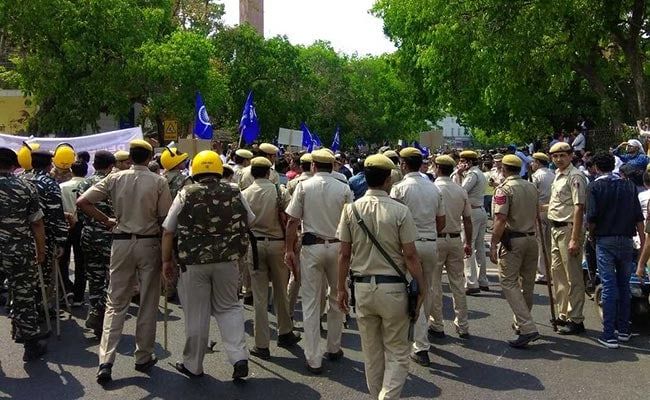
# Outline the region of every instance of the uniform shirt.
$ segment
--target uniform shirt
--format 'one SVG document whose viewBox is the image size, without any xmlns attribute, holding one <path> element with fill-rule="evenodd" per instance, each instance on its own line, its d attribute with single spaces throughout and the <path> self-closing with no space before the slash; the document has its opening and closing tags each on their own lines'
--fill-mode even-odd
<svg viewBox="0 0 650 400">
<path fill-rule="evenodd" d="M 573 222 L 574 205 L 585 204 L 586 195 L 587 179 L 577 168 L 570 164 L 564 171 L 556 170 L 555 177 L 552 186 L 551 195 L 548 206 L 548 218 L 553 221 L 562 222 Z"/>
<path fill-rule="evenodd" d="M 256 216 L 254 223 L 249 226 L 255 237 L 263 237 L 279 239 L 284 239 L 284 234 L 278 214 L 278 210 L 284 210 L 290 202 L 291 197 L 286 189 L 273 183 L 269 180 L 264 178 L 257 178 L 252 185 L 242 192 L 242 195 Z M 280 193 L 280 203 L 278 206 L 278 189 Z"/>
<path fill-rule="evenodd" d="M 62 201 L 64 212 L 71 214 L 75 214 L 76 210 L 77 190 L 79 184 L 84 181 L 85 178 L 81 177 L 72 177 L 69 181 L 64 182 L 59 185 L 61 190 Z"/>
<path fill-rule="evenodd" d="M 347 185 L 337 180 L 329 172 L 316 172 L 313 177 L 298 184 L 286 212 L 291 217 L 302 219 L 302 233 L 311 233 L 323 239 L 335 239 L 337 227 L 344 204 L 353 202 L 353 194 Z"/>
<path fill-rule="evenodd" d="M 555 174 L 547 168 L 543 167 L 534 172 L 531 178 L 533 183 L 536 187 L 538 191 L 539 197 L 539 203 L 543 205 L 548 204 L 550 199 L 551 193 L 551 189 L 553 182 L 555 178 Z"/>
<path fill-rule="evenodd" d="M 331 175 L 336 179 L 346 184 L 348 183 L 348 178 L 343 174 L 337 171 L 333 170 L 332 169 Z"/>
<path fill-rule="evenodd" d="M 109 232 L 106 226 L 99 221 L 90 218 L 82 213 L 78 213 L 78 217 L 80 221 L 83 221 L 84 225 L 84 229 L 96 233 L 105 234 Z M 97 170 L 93 175 L 80 182 L 77 188 L 77 193 L 79 197 L 94 185 L 106 177 L 107 175 Z M 115 217 L 110 199 L 109 199 L 95 203 L 96 208 L 110 218 Z"/>
<path fill-rule="evenodd" d="M 114 233 L 129 233 L 143 235 L 156 235 L 160 233 L 160 222 L 168 213 L 172 200 L 167 181 L 161 176 L 151 172 L 146 166 L 134 165 L 128 169 L 108 176 L 86 191 L 81 197 L 94 204 L 107 198 L 111 199 L 118 225 L 114 229 Z"/>
<path fill-rule="evenodd" d="M 402 180 L 403 178 L 402 172 L 398 169 L 392 169 L 391 172 L 391 186 L 393 186 Z"/>
<path fill-rule="evenodd" d="M 523 179 L 518 175 L 506 177 L 506 181 L 496 188 L 493 202 L 495 214 L 501 214 L 506 216 L 506 228 L 512 232 L 527 233 L 535 232 L 535 226 L 538 207 L 538 193 L 535 185 Z"/>
<path fill-rule="evenodd" d="M 30 183 L 10 173 L 0 173 L 0 201 L 2 205 L 0 209 L 0 245 L 5 253 L 11 251 L 10 243 L 33 243 L 34 239 L 30 224 L 39 220 L 45 216 L 40 207 L 39 195 L 35 187 Z"/>
<path fill-rule="evenodd" d="M 251 173 L 251 165 L 242 169 L 240 179 L 237 181 L 239 186 L 242 191 L 249 187 L 253 183 L 255 179 Z M 280 184 L 279 174 L 272 168 L 270 170 L 270 175 L 269 180 L 276 184 Z"/>
<path fill-rule="evenodd" d="M 365 178 L 365 174 L 363 171 L 352 177 L 349 181 L 349 186 L 353 193 L 355 201 L 362 197 L 368 189 L 367 183 Z"/>
<path fill-rule="evenodd" d="M 471 206 L 476 207 L 483 207 L 483 199 L 485 192 L 485 187 L 487 183 L 486 179 L 481 170 L 477 166 L 473 166 L 467 171 L 465 173 L 462 180 L 462 186 L 467 192 Z"/>
<path fill-rule="evenodd" d="M 614 174 L 607 174 L 599 177 L 588 185 L 587 192 L 587 199 L 586 218 L 588 223 L 595 224 L 595 229 L 590 233 L 596 236 L 622 236 L 633 237 L 636 233 L 636 223 L 644 220 L 639 200 L 636 194 L 636 187 L 632 182 L 624 180 Z"/>
<path fill-rule="evenodd" d="M 242 166 L 242 164 L 235 164 L 233 167 L 233 171 L 234 171 L 232 179 L 232 182 L 238 184 L 239 181 L 241 177 L 243 170 L 247 167 Z"/>
<path fill-rule="evenodd" d="M 445 219 L 445 226 L 441 233 L 460 233 L 462 226 L 461 217 L 467 218 L 471 218 L 471 208 L 467 193 L 461 186 L 454 182 L 450 177 L 440 176 L 435 180 L 434 184 L 439 190 L 443 199 Z"/>
<path fill-rule="evenodd" d="M 61 189 L 54 179 L 46 172 L 40 170 L 35 170 L 31 176 L 31 181 L 38 191 L 40 207 L 44 214 L 44 218 L 46 238 L 48 243 L 63 246 L 67 240 L 68 234 L 68 227 L 63 208 L 61 193 Z"/>
<path fill-rule="evenodd" d="M 356 208 L 367 227 L 401 271 L 405 273 L 405 263 L 402 251 L 402 244 L 413 243 L 418 237 L 415 222 L 408 207 L 390 198 L 385 191 L 369 189 L 363 197 L 354 203 Z M 351 206 L 347 204 L 342 212 L 337 231 L 337 236 L 341 241 L 352 244 L 352 256 L 350 264 L 350 268 L 354 276 L 384 275 L 398 276 L 398 274 L 372 242 L 357 222 Z"/>
<path fill-rule="evenodd" d="M 172 199 L 175 198 L 179 190 L 186 185 L 192 183 L 191 178 L 185 175 L 179 170 L 174 170 L 164 172 L 163 177 L 167 180 L 171 195 Z"/>
<path fill-rule="evenodd" d="M 437 238 L 436 217 L 445 215 L 444 202 L 441 194 L 437 187 L 427 178 L 423 178 L 419 172 L 410 172 L 405 175 L 403 179 L 392 187 L 390 196 L 408 207 L 412 214 L 420 238 L 433 239 Z"/>
<path fill-rule="evenodd" d="M 292 180 L 288 182 L 287 187 L 288 190 L 290 195 L 294 195 L 293 194 L 299 182 L 301 182 L 313 176 L 314 175 L 310 172 L 304 172 L 299 175 L 299 176 Z"/>
</svg>

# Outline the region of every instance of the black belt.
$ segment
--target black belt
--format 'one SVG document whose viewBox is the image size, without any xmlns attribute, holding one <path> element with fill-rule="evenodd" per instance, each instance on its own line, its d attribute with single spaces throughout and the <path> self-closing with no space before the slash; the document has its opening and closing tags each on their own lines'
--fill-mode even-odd
<svg viewBox="0 0 650 400">
<path fill-rule="evenodd" d="M 418 241 L 427 242 L 434 242 L 437 240 L 434 238 L 419 238 Z"/>
<path fill-rule="evenodd" d="M 160 236 L 156 234 L 157 235 L 143 235 L 128 233 L 115 233 L 111 236 L 113 236 L 113 240 L 129 240 L 133 238 L 134 237 L 137 239 L 145 239 L 156 238 L 160 238 Z"/>
<path fill-rule="evenodd" d="M 456 238 L 460 237 L 460 233 L 439 233 L 437 234 L 438 238 L 444 238 L 448 237 L 452 238 Z"/>
<path fill-rule="evenodd" d="M 324 239 L 317 236 L 308 232 L 309 233 L 304 233 L 302 239 L 302 245 L 309 246 L 307 245 L 325 244 L 326 242 L 331 243 L 336 243 L 340 241 L 337 239 Z"/>
<path fill-rule="evenodd" d="M 471 206 L 472 209 L 480 209 L 485 207 L 482 205 L 478 205 L 480 206 Z"/>
<path fill-rule="evenodd" d="M 560 227 L 565 227 L 569 225 L 569 222 L 563 222 L 551 220 L 549 220 L 552 226 L 557 228 Z"/>
<path fill-rule="evenodd" d="M 517 232 L 509 231 L 508 234 L 511 238 L 517 238 L 533 236 L 537 233 L 534 232 L 530 232 L 524 233 L 526 232 Z"/>
<path fill-rule="evenodd" d="M 256 237 L 255 239 L 258 241 L 283 241 L 286 239 L 282 238 L 278 238 L 260 237 Z"/>
<path fill-rule="evenodd" d="M 353 278 L 355 283 L 371 283 L 373 276 L 375 279 L 375 284 L 387 284 L 400 283 L 404 283 L 401 277 L 392 275 L 371 275 L 369 276 L 356 276 Z"/>
</svg>

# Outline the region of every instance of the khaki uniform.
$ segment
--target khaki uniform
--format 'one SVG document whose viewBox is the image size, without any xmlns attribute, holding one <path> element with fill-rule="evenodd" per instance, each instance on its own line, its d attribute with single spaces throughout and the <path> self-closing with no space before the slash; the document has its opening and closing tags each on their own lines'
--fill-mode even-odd
<svg viewBox="0 0 650 400">
<path fill-rule="evenodd" d="M 268 348 L 270 340 L 268 314 L 268 286 L 270 281 L 273 287 L 274 307 L 278 323 L 278 335 L 290 333 L 294 327 L 291 321 L 287 292 L 287 286 L 289 278 L 289 271 L 284 262 L 284 231 L 281 226 L 277 209 L 284 210 L 289 203 L 290 197 L 287 190 L 275 185 L 267 179 L 258 179 L 253 184 L 243 191 L 242 195 L 256 215 L 255 221 L 250 228 L 257 241 L 257 248 L 259 264 L 256 268 L 251 262 L 249 266 L 254 300 L 254 324 L 255 344 L 256 348 Z M 252 247 L 248 247 L 248 259 L 253 260 Z M 278 200 L 278 189 L 281 193 Z"/>
<path fill-rule="evenodd" d="M 553 288 L 557 306 L 559 319 L 568 320 L 579 323 L 584 321 L 583 309 L 585 300 L 585 291 L 582 264 L 584 237 L 584 227 L 573 227 L 573 214 L 575 205 L 585 205 L 587 180 L 583 173 L 570 164 L 564 171 L 556 170 L 556 175 L 553 184 L 548 209 L 548 217 L 551 222 L 551 256 Z M 579 229 L 578 242 L 578 255 L 569 255 L 568 248 L 572 229 Z"/>
<path fill-rule="evenodd" d="M 464 288 L 465 284 L 464 267 L 464 248 L 460 233 L 463 225 L 461 219 L 471 219 L 472 210 L 465 190 L 448 177 L 440 176 L 434 183 L 442 195 L 446 219 L 445 229 L 438 233 L 437 245 L 438 249 L 438 261 L 432 275 L 432 301 L 429 321 L 433 330 L 440 332 L 444 331 L 443 308 L 442 271 L 446 269 L 452 296 L 455 315 L 454 325 L 459 333 L 467 333 L 469 329 L 467 301 Z"/>
<path fill-rule="evenodd" d="M 546 260 L 541 246 L 545 246 L 547 253 L 550 257 L 551 241 L 551 227 L 547 212 L 542 212 L 540 214 L 541 228 L 542 234 L 537 236 L 538 250 L 538 278 L 546 281 Z M 533 184 L 537 187 L 539 204 L 542 205 L 547 205 L 550 199 L 551 193 L 551 187 L 555 178 L 555 174 L 547 168 L 543 167 L 534 172 L 531 178 Z M 542 242 L 542 235 L 544 239 L 546 241 Z"/>
<path fill-rule="evenodd" d="M 153 355 L 156 332 L 156 322 L 160 292 L 161 253 L 160 242 L 160 223 L 167 213 L 172 201 L 168 185 L 164 178 L 151 172 L 146 166 L 134 165 L 130 169 L 111 174 L 86 191 L 81 197 L 92 203 L 96 203 L 109 198 L 112 202 L 118 224 L 115 228 L 111 250 L 110 274 L 104 323 L 99 352 L 99 364 L 113 363 L 122 332 L 126 314 L 132 296 L 135 282 L 139 281 L 140 299 L 135 336 L 136 345 L 135 362 L 139 364 L 148 362 Z"/>
<path fill-rule="evenodd" d="M 245 167 L 240 164 L 236 164 L 232 167 L 234 172 L 231 181 L 237 184 L 238 186 L 239 181 L 241 178 L 243 171 L 246 167 Z"/>
<path fill-rule="evenodd" d="M 340 244 L 336 238 L 337 226 L 344 204 L 353 202 L 353 194 L 347 185 L 335 179 L 330 173 L 318 172 L 311 178 L 300 183 L 296 189 L 286 212 L 291 217 L 302 219 L 303 244 L 300 254 L 301 288 L 304 332 L 304 349 L 307 362 L 313 369 L 322 365 L 322 353 L 320 349 L 320 333 L 321 295 L 325 276 L 329 287 L 329 308 L 327 314 L 327 352 L 334 353 L 339 352 L 344 316 L 337 303 L 337 260 Z M 308 245 L 304 243 L 306 234 L 316 236 L 322 243 Z"/>
<path fill-rule="evenodd" d="M 255 180 L 251 173 L 251 167 L 247 166 L 241 170 L 241 175 L 237 181 L 233 177 L 233 181 L 238 183 L 239 186 L 242 191 L 249 187 Z M 269 180 L 275 184 L 280 184 L 279 175 L 272 167 L 270 170 L 270 175 Z"/>
<path fill-rule="evenodd" d="M 438 264 L 438 254 L 436 242 L 437 236 L 436 217 L 445 215 L 444 201 L 440 192 L 434 184 L 418 172 L 411 172 L 406 174 L 402 180 L 393 186 L 390 193 L 391 197 L 406 205 L 412 213 L 418 233 L 418 239 L 415 244 L 421 260 L 425 287 L 421 289 L 424 294 L 424 301 L 415 325 L 413 352 L 428 351 L 430 344 L 427 337 L 427 321 L 431 311 L 433 292 L 433 276 Z"/>
<path fill-rule="evenodd" d="M 403 282 L 388 262 L 376 248 L 356 221 L 351 207 L 347 205 L 342 213 L 337 235 L 341 241 L 351 243 L 352 253 L 350 268 L 355 280 L 356 312 L 361 339 L 367 385 L 372 399 L 399 399 L 408 374 L 410 344 L 408 340 L 409 319 L 407 313 L 407 297 Z M 411 243 L 418 239 L 418 233 L 408 207 L 388 197 L 384 191 L 369 189 L 364 196 L 355 202 L 355 206 L 368 228 L 398 267 L 406 274 L 405 262 L 401 250 L 402 244 Z M 376 283 L 377 276 L 394 277 L 395 283 Z M 360 282 L 358 277 L 366 278 L 367 282 Z"/>
<path fill-rule="evenodd" d="M 535 235 L 535 226 L 538 207 L 538 194 L 534 185 L 522 179 L 519 175 L 507 177 L 505 181 L 496 189 L 494 199 L 494 213 L 506 216 L 506 231 L 515 236 L 510 239 L 511 250 L 507 250 L 502 244 L 499 245 L 498 254 L 498 265 L 500 281 L 503 293 L 514 314 L 515 324 L 523 335 L 534 333 L 537 329 L 530 313 L 532 309 L 534 296 L 535 264 L 538 254 L 538 250 Z"/>
<path fill-rule="evenodd" d="M 471 237 L 472 252 L 471 256 L 465 260 L 465 274 L 467 279 L 466 284 L 466 288 L 477 288 L 480 286 L 489 286 L 489 282 L 487 278 L 487 269 L 484 238 L 487 226 L 487 214 L 484 208 L 483 199 L 485 192 L 487 181 L 483 173 L 477 166 L 473 166 L 469 170 L 465 172 L 461 185 L 467 192 L 471 207 L 472 221 L 472 239 Z"/>
<path fill-rule="evenodd" d="M 399 182 L 403 179 L 403 175 L 401 171 L 398 169 L 392 169 L 391 172 L 391 186 L 393 186 Z"/>
</svg>

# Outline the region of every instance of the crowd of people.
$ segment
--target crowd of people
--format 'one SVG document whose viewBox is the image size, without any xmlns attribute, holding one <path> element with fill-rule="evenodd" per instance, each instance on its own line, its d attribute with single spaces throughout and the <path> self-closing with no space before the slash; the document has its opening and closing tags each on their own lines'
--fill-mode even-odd
<svg viewBox="0 0 650 400">
<path fill-rule="evenodd" d="M 268 291 L 271 286 L 278 347 L 303 347 L 306 371 L 321 375 L 324 361 L 335 362 L 344 356 L 341 334 L 354 308 L 360 332 L 368 390 L 373 398 L 398 399 L 407 377 L 409 360 L 428 367 L 430 346 L 444 336 L 442 274 L 446 271 L 453 304 L 455 333 L 463 340 L 471 339 L 466 296 L 477 296 L 495 289 L 487 277 L 488 258 L 497 265 L 501 290 L 515 317 L 504 324 L 515 333 L 507 345 L 522 349 L 541 337 L 531 314 L 535 282 L 551 285 L 558 335 L 584 334 L 585 281 L 583 277 L 583 252 L 602 283 L 603 331 L 597 341 L 611 349 L 631 339 L 629 279 L 634 272 L 643 280 L 650 251 L 650 226 L 642 224 L 647 213 L 650 178 L 642 144 L 635 138 L 607 151 L 588 152 L 584 133 L 577 132 L 569 143 L 559 134 L 544 152 L 513 146 L 487 151 L 441 151 L 434 155 L 415 147 L 395 148 L 384 146 L 369 154 L 336 152 L 323 148 L 310 152 L 285 152 L 271 143 L 254 144 L 250 149 L 216 146 L 192 157 L 172 147 L 157 155 L 148 141 L 134 140 L 127 151 L 96 151 L 93 158 L 63 142 L 53 152 L 41 150 L 36 141 L 17 149 L 0 148 L 0 243 L 3 249 L 0 276 L 8 291 L 7 311 L 12 323 L 12 338 L 25 346 L 24 362 L 35 360 L 46 354 L 51 315 L 58 319 L 60 304 L 89 309 L 85 324 L 99 339 L 97 382 L 104 385 L 112 380 L 112 369 L 130 303 L 137 302 L 135 370 L 148 372 L 155 364 L 156 319 L 160 294 L 183 305 L 186 338 L 181 358 L 171 366 L 192 379 L 204 375 L 203 359 L 210 346 L 209 321 L 214 315 L 235 381 L 249 376 L 248 356 L 271 359 Z M 243 304 L 254 307 L 254 347 L 246 347 Z M 301 301 L 303 335 L 294 332 L 298 297 Z M 326 343 L 321 343 L 321 321 L 326 318 Z M 491 237 L 487 251 L 485 239 L 489 228 Z M 68 269 L 74 255 L 74 274 Z"/>
</svg>

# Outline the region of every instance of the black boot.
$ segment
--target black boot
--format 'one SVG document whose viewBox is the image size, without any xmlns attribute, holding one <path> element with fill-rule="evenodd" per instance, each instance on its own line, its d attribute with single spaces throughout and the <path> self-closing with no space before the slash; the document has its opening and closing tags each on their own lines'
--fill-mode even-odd
<svg viewBox="0 0 650 400">
<path fill-rule="evenodd" d="M 39 358 L 47 352 L 47 346 L 45 342 L 42 342 L 37 339 L 29 339 L 25 341 L 24 348 L 25 349 L 23 357 L 23 361 L 27 362 L 35 360 Z"/>
</svg>

